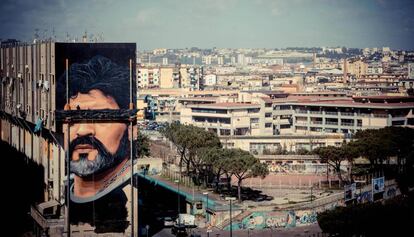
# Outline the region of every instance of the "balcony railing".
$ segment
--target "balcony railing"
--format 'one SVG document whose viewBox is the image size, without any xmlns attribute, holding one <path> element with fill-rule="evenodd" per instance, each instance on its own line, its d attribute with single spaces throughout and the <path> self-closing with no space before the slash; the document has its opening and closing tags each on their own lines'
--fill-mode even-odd
<svg viewBox="0 0 414 237">
<path fill-rule="evenodd" d="M 311 121 L 311 124 L 322 124 L 322 121 Z"/>
<path fill-rule="evenodd" d="M 328 125 L 338 125 L 338 122 L 334 122 L 326 121 L 325 123 Z"/>
<path fill-rule="evenodd" d="M 303 114 L 307 114 L 307 111 L 305 110 L 296 110 L 296 113 Z"/>
<path fill-rule="evenodd" d="M 341 116 L 354 116 L 354 113 L 348 112 L 341 112 Z"/>
<path fill-rule="evenodd" d="M 341 125 L 342 126 L 354 126 L 354 123 L 346 123 L 342 122 Z"/>
<path fill-rule="evenodd" d="M 334 112 L 326 111 L 325 114 L 328 115 L 338 115 L 338 112 Z"/>
<path fill-rule="evenodd" d="M 322 111 L 310 111 L 311 114 L 322 114 Z"/>
<path fill-rule="evenodd" d="M 373 117 L 382 118 L 388 118 L 388 115 L 386 114 L 373 114 Z"/>
</svg>

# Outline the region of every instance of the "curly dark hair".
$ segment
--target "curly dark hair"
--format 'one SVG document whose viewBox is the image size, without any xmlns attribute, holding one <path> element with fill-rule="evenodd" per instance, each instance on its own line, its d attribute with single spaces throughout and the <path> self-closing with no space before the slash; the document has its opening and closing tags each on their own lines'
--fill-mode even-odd
<svg viewBox="0 0 414 237">
<path fill-rule="evenodd" d="M 85 63 L 74 63 L 69 68 L 69 97 L 75 96 L 79 93 L 87 93 L 93 89 L 97 89 L 103 92 L 107 96 L 113 97 L 121 109 L 128 109 L 129 105 L 129 71 L 128 67 L 123 67 L 116 64 L 109 59 L 99 55 L 95 56 Z M 66 71 L 58 78 L 57 93 L 57 109 L 62 109 L 66 103 Z M 135 97 L 133 93 L 133 98 Z"/>
</svg>

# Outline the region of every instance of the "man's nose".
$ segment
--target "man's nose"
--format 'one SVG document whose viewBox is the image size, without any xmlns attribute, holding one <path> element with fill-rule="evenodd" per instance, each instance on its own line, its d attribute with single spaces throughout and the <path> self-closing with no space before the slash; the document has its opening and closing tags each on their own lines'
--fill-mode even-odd
<svg viewBox="0 0 414 237">
<path fill-rule="evenodd" d="M 95 131 L 94 126 L 92 123 L 80 123 L 76 132 L 76 134 L 78 137 L 85 136 L 93 136 L 95 135 Z"/>
</svg>

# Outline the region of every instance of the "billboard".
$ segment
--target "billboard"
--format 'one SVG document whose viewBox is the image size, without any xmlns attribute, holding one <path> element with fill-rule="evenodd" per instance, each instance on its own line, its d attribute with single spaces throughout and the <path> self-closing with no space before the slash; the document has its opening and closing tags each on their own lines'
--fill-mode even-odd
<svg viewBox="0 0 414 237">
<path fill-rule="evenodd" d="M 76 227 L 83 228 L 86 223 L 97 233 L 130 233 L 130 224 L 135 221 L 130 218 L 135 215 L 128 204 L 131 199 L 129 182 L 130 172 L 130 124 L 124 121 L 103 119 L 91 120 L 88 116 L 93 116 L 98 112 L 103 115 L 129 109 L 130 105 L 130 95 L 135 102 L 135 86 L 130 94 L 130 83 L 135 84 L 133 80 L 134 76 L 136 44 L 132 43 L 55 43 L 56 78 L 56 101 L 55 105 L 57 111 L 78 112 L 84 116 L 84 120 L 74 120 L 68 125 L 59 126 L 64 135 L 65 152 L 68 152 L 70 166 L 65 168 L 70 170 L 69 197 L 69 218 L 73 231 Z M 65 98 L 68 92 L 69 98 Z"/>
<path fill-rule="evenodd" d="M 345 185 L 344 188 L 344 198 L 345 202 L 352 200 L 354 200 L 356 197 L 356 183 L 353 183 L 349 185 Z"/>
<path fill-rule="evenodd" d="M 382 192 L 384 192 L 385 181 L 384 177 L 380 177 L 378 178 L 372 179 L 372 193 L 374 194 Z"/>
</svg>

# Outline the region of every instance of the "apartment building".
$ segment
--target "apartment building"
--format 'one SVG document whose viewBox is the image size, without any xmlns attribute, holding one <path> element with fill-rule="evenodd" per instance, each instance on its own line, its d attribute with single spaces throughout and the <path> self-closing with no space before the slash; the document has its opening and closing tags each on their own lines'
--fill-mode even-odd
<svg viewBox="0 0 414 237">
<path fill-rule="evenodd" d="M 204 79 L 204 75 L 203 67 L 182 65 L 177 64 L 173 66 L 153 66 L 137 65 L 137 76 L 138 88 L 143 89 L 159 88 L 163 89 L 182 88 L 187 88 L 191 90 L 201 90 L 205 87 L 203 85 Z"/>
<path fill-rule="evenodd" d="M 384 96 L 377 97 L 359 97 L 343 99 L 324 99 L 304 100 L 299 98 L 294 102 L 283 105 L 289 106 L 292 111 L 292 132 L 310 134 L 331 133 L 352 134 L 359 130 L 366 129 L 376 129 L 388 126 L 410 126 L 414 125 L 414 120 L 412 119 L 414 104 L 412 101 L 404 101 L 394 102 L 391 98 Z M 380 102 L 374 98 L 384 99 Z"/>
<path fill-rule="evenodd" d="M 119 65 L 123 70 L 124 75 L 128 75 L 127 71 L 134 73 L 130 62 L 135 62 L 136 48 L 135 43 L 74 43 L 43 42 L 34 44 L 23 44 L 17 43 L 1 45 L 0 58 L 0 139 L 8 144 L 27 157 L 27 165 L 32 165 L 41 168 L 43 184 L 36 188 L 44 197 L 37 201 L 42 202 L 41 207 L 54 209 L 54 213 L 44 213 L 33 207 L 30 213 L 35 221 L 38 231 L 35 235 L 63 236 L 63 217 L 67 211 L 64 207 L 68 201 L 65 197 L 65 187 L 67 187 L 67 168 L 65 164 L 65 147 L 63 131 L 64 127 L 62 120 L 56 118 L 58 113 L 64 110 L 65 99 L 66 77 L 66 65 L 71 69 L 67 75 L 70 81 L 71 73 L 80 73 L 83 80 L 77 89 L 81 92 L 88 84 L 89 75 L 83 78 L 86 73 L 81 70 L 90 65 L 108 66 Z M 131 94 L 126 91 L 122 91 L 127 99 Z M 45 216 L 53 214 L 53 220 Z M 123 107 L 128 107 L 127 103 L 123 103 Z M 13 160 L 17 157 L 8 157 Z M 131 84 L 135 83 L 132 79 Z"/>
<path fill-rule="evenodd" d="M 414 104 L 414 97 L 402 96 L 398 97 L 382 96 L 360 97 L 345 97 L 343 93 L 336 94 L 332 93 L 318 95 L 291 95 L 281 94 L 280 98 L 256 92 L 251 93 L 241 92 L 236 99 L 233 98 L 232 103 L 217 99 L 215 103 L 203 104 L 187 104 L 181 108 L 180 121 L 185 124 L 192 124 L 217 133 L 224 144 L 248 150 L 273 150 L 283 145 L 293 150 L 300 148 L 311 149 L 320 146 L 340 144 L 343 139 L 349 138 L 359 130 L 368 129 L 376 129 L 388 126 L 414 126 L 414 118 L 413 114 Z"/>
<path fill-rule="evenodd" d="M 143 68 L 139 68 L 138 66 L 137 74 L 137 78 L 138 88 L 158 88 L 160 85 L 160 68 L 153 67 Z"/>
</svg>

